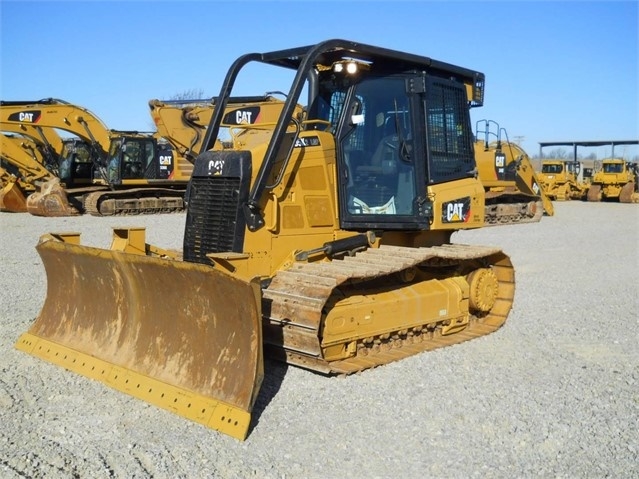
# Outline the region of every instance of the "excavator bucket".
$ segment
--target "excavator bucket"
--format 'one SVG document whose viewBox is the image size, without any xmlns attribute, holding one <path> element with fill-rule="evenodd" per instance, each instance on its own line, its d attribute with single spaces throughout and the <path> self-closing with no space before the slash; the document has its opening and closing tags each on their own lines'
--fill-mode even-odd
<svg viewBox="0 0 639 479">
<path fill-rule="evenodd" d="M 146 255 L 150 247 L 143 242 L 142 251 L 131 253 L 134 248 L 117 250 L 118 233 L 129 231 L 115 229 L 112 250 L 81 246 L 78 233 L 43 235 L 37 247 L 47 273 L 47 294 L 42 310 L 29 330 L 18 339 L 16 348 L 75 372 L 100 381 L 116 389 L 239 439 L 246 437 L 250 423 L 251 411 L 261 385 L 263 373 L 260 292 L 258 280 L 246 282 L 228 275 L 210 266 Z"/>
<path fill-rule="evenodd" d="M 35 192 L 28 197 L 26 206 L 29 213 L 36 216 L 54 217 L 67 216 L 74 216 L 81 213 L 69 203 L 67 195 L 63 187 L 60 183 L 60 179 L 56 177 L 44 183 L 38 192 Z"/>
<path fill-rule="evenodd" d="M 27 212 L 27 200 L 19 185 L 14 181 L 8 181 L 2 188 L 0 192 L 0 211 L 7 212 Z"/>
</svg>

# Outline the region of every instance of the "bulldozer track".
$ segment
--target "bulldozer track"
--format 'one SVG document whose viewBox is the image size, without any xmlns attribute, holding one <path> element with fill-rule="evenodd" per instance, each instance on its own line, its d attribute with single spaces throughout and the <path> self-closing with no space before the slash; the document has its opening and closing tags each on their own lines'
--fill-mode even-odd
<svg viewBox="0 0 639 479">
<path fill-rule="evenodd" d="M 136 214 L 150 214 L 176 212 L 183 211 L 184 207 L 183 197 L 185 192 L 179 189 L 161 188 L 138 188 L 119 191 L 100 191 L 87 194 L 84 198 L 84 209 L 86 213 L 95 216 L 129 215 Z"/>
<path fill-rule="evenodd" d="M 498 248 L 451 244 L 432 247 L 413 248 L 384 245 L 330 262 L 296 264 L 289 269 L 278 273 L 263 292 L 263 315 L 265 350 L 277 358 L 299 366 L 329 374 L 349 374 L 398 360 L 421 352 L 455 344 L 494 332 L 505 322 L 514 298 L 514 271 L 509 259 Z M 495 304 L 488 313 L 480 317 L 471 315 L 465 328 L 451 334 L 445 334 L 446 321 L 425 323 L 411 329 L 386 332 L 375 337 L 357 341 L 357 347 L 352 358 L 329 362 L 323 359 L 321 339 L 325 309 L 330 297 L 335 294 L 339 286 L 347 282 L 359 282 L 401 274 L 415 267 L 453 267 L 467 261 L 489 263 L 496 275 L 499 286 Z"/>
</svg>

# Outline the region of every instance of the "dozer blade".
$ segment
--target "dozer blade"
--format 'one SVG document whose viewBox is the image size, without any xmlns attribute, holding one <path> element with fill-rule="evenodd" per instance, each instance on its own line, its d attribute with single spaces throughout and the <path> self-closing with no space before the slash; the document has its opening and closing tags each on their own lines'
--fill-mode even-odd
<svg viewBox="0 0 639 479">
<path fill-rule="evenodd" d="M 27 199 L 16 182 L 8 182 L 2 189 L 0 192 L 0 211 L 9 212 L 27 212 Z"/>
<path fill-rule="evenodd" d="M 27 198 L 27 209 L 30 214 L 37 216 L 52 217 L 71 216 L 78 215 L 80 212 L 69 203 L 66 192 L 60 182 L 59 178 L 53 178 L 45 183 L 39 191 L 32 194 Z"/>
<path fill-rule="evenodd" d="M 246 437 L 250 423 L 250 413 L 260 388 L 263 375 L 260 293 L 257 280 L 248 283 L 227 275 L 209 266 L 130 253 L 79 246 L 79 235 L 70 233 L 66 242 L 64 234 L 42 236 L 37 247 L 47 273 L 47 293 L 43 308 L 28 332 L 18 338 L 17 348 L 65 368 L 102 382 L 114 388 L 239 439 Z"/>
</svg>

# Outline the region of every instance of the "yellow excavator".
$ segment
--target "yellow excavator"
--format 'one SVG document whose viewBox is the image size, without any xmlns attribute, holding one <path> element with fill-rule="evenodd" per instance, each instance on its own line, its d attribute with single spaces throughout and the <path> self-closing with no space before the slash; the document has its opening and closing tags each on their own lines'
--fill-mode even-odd
<svg viewBox="0 0 639 479">
<path fill-rule="evenodd" d="M 509 141 L 506 130 L 495 121 L 483 119 L 476 122 L 475 155 L 479 177 L 486 191 L 486 222 L 492 225 L 521 224 L 540 221 L 544 214 L 548 216 L 554 216 L 554 208 L 551 200 L 543 190 L 539 179 L 526 152 L 518 145 Z M 502 141 L 502 132 L 507 139 Z"/>
<path fill-rule="evenodd" d="M 263 354 L 324 374 L 349 374 L 491 333 L 504 325 L 512 305 L 515 288 L 514 270 L 508 256 L 497 247 L 451 243 L 453 232 L 485 226 L 485 190 L 477 176 L 470 108 L 483 105 L 485 79 L 483 73 L 419 55 L 335 38 L 314 45 L 240 56 L 227 72 L 187 189 L 187 209 L 182 251 L 177 252 L 146 243 L 144 228 L 115 228 L 110 250 L 81 245 L 79 232 L 43 234 L 37 247 L 47 274 L 47 296 L 37 319 L 15 344 L 19 349 L 240 439 L 245 439 L 264 373 Z M 293 74 L 289 90 L 276 122 L 225 124 L 226 112 L 237 75 L 248 65 L 285 70 Z M 309 95 L 303 109 L 299 104 L 303 90 Z"/>
<path fill-rule="evenodd" d="M 168 143 L 151 134 L 128 131 L 111 130 L 94 114 L 85 108 L 58 99 L 47 99 L 38 101 L 0 101 L 0 122 L 60 129 L 75 135 L 90 144 L 92 148 L 91 186 L 72 193 L 77 196 L 78 210 L 95 215 L 134 214 L 180 211 L 184 208 L 183 198 L 189 178 L 181 175 L 181 169 L 175 165 L 187 160 L 174 155 Z M 66 215 L 70 205 L 61 204 L 65 196 L 72 194 L 69 190 L 64 191 L 65 176 L 45 186 L 41 192 L 33 195 L 33 213 L 48 216 Z M 74 165 L 61 165 L 61 169 L 71 174 Z"/>
<path fill-rule="evenodd" d="M 601 161 L 600 169 L 593 174 L 591 183 L 587 191 L 587 200 L 596 202 L 601 200 L 616 201 L 623 203 L 639 203 L 639 164 L 627 161 L 621 158 L 607 158 Z"/>
</svg>

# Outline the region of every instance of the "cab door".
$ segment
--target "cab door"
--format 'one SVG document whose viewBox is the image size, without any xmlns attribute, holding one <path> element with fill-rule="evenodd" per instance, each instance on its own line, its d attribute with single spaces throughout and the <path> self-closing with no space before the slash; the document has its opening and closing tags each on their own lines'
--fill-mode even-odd
<svg viewBox="0 0 639 479">
<path fill-rule="evenodd" d="M 418 204 L 425 191 L 423 167 L 425 160 L 415 149 L 413 125 L 419 116 L 419 95 L 412 92 L 408 86 L 410 75 L 394 75 L 390 76 L 369 76 L 352 85 L 344 98 L 347 106 L 339 109 L 341 115 L 336 132 L 336 140 L 341 168 L 339 177 L 340 211 L 341 227 L 347 229 L 422 229 L 428 225 L 428 219 L 420 217 Z M 342 91 L 335 95 L 345 95 Z"/>
</svg>

